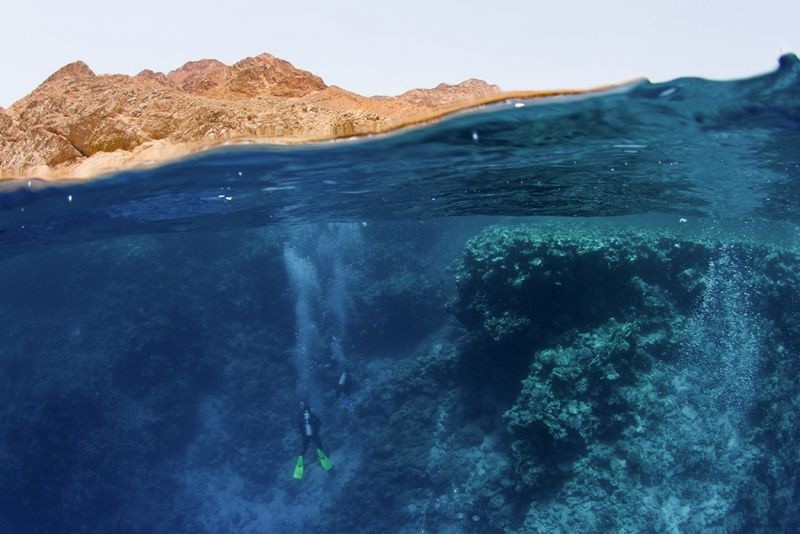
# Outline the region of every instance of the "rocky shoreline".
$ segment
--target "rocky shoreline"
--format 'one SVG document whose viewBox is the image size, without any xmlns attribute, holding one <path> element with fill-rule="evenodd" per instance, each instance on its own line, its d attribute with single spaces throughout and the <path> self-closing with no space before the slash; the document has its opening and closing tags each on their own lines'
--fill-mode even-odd
<svg viewBox="0 0 800 534">
<path fill-rule="evenodd" d="M 415 89 L 393 97 L 365 97 L 325 83 L 321 78 L 266 53 L 227 66 L 216 60 L 193 61 L 167 74 L 146 70 L 134 76 L 120 75 L 97 75 L 81 60 L 59 69 L 31 93 L 6 109 L 0 109 L 0 179 L 20 178 L 61 179 L 85 179 L 127 169 L 162 163 L 229 142 L 278 144 L 314 142 L 376 134 L 431 121 L 460 110 L 515 98 L 533 98 L 578 93 L 582 91 L 502 92 L 499 87 L 474 78 L 455 85 L 441 84 L 433 89 Z"/>
</svg>

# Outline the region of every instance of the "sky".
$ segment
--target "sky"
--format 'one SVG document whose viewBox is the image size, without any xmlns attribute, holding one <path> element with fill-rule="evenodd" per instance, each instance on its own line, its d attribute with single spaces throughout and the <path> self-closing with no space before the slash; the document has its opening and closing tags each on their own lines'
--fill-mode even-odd
<svg viewBox="0 0 800 534">
<path fill-rule="evenodd" d="M 32 1 L 0 0 L 3 45 L 0 49 L 0 106 L 7 107 L 28 93 L 61 66 L 81 58 L 98 74 L 135 74 L 144 69 L 167 72 L 193 59 L 214 58 L 229 64 L 266 51 L 322 77 L 324 81 L 364 95 L 397 94 L 415 87 L 432 87 L 441 82 L 456 83 L 472 77 L 500 85 L 505 90 L 582 88 L 646 77 L 656 82 L 690 75 L 722 80 L 746 77 L 773 70 L 781 53 L 800 53 L 800 0 L 560 0 L 427 0 L 383 1 L 379 0 L 291 1 L 196 0 L 189 2 L 143 0 L 127 3 L 94 0 L 66 2 L 50 0 Z"/>
</svg>

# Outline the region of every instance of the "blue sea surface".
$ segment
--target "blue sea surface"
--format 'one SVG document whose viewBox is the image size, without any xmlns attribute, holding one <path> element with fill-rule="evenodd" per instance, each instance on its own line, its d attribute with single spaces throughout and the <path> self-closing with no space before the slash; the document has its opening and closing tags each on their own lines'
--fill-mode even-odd
<svg viewBox="0 0 800 534">
<path fill-rule="evenodd" d="M 656 84 L 643 81 L 600 93 L 497 103 L 392 134 L 299 146 L 227 145 L 157 167 L 123 172 L 88 182 L 0 181 L 0 532 L 554 532 L 558 531 L 795 532 L 800 528 L 800 383 L 800 61 L 788 54 L 773 73 L 725 83 L 689 77 Z M 309 402 L 322 421 L 320 439 L 335 468 L 325 472 L 310 446 L 302 479 L 292 477 L 302 441 L 299 401 Z"/>
</svg>

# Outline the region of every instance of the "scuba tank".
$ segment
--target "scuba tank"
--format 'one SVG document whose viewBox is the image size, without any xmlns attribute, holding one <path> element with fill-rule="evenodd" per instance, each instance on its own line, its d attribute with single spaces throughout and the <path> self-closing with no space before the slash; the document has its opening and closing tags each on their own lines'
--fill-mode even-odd
<svg viewBox="0 0 800 534">
<path fill-rule="evenodd" d="M 305 410 L 303 415 L 304 429 L 304 434 L 306 437 L 310 437 L 313 435 L 313 431 L 311 423 L 311 415 L 309 411 Z"/>
</svg>

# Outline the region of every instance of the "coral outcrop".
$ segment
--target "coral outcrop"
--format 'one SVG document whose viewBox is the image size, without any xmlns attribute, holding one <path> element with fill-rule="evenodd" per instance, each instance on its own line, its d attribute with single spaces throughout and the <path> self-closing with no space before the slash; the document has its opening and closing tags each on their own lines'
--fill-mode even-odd
<svg viewBox="0 0 800 534">
<path fill-rule="evenodd" d="M 797 441 L 800 428 L 786 419 L 785 412 L 798 401 L 800 393 L 791 377 L 798 364 L 797 294 L 800 289 L 798 252 L 753 241 L 642 230 L 609 232 L 609 228 L 562 224 L 560 230 L 543 224 L 520 227 L 493 227 L 469 242 L 457 272 L 458 295 L 451 307 L 470 329 L 479 331 L 488 342 L 478 354 L 522 378 L 516 399 L 504 415 L 514 462 L 516 499 L 531 499 L 523 530 L 530 532 L 618 530 L 645 530 L 654 526 L 665 531 L 785 529 L 797 519 L 796 513 L 773 515 L 776 506 L 787 506 L 793 482 L 764 467 L 764 462 L 777 462 L 794 472 L 797 458 L 777 440 Z"/>
</svg>

